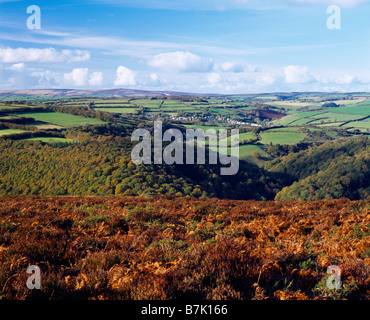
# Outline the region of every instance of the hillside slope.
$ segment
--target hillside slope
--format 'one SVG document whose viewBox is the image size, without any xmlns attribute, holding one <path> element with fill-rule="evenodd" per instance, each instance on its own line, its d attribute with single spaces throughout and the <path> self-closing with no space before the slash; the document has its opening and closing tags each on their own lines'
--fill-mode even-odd
<svg viewBox="0 0 370 320">
<path fill-rule="evenodd" d="M 332 199 L 345 197 L 351 199 L 369 199 L 370 195 L 370 139 L 367 137 L 357 137 L 353 138 L 331 142 L 296 153 L 274 161 L 266 166 L 269 171 L 279 173 L 284 175 L 284 184 L 289 185 L 276 195 L 276 200 L 291 200 L 295 199 L 304 200 Z"/>
<path fill-rule="evenodd" d="M 0 291 L 0 299 L 172 299 L 364 299 L 369 300 L 370 253 L 369 248 L 370 222 L 369 201 L 334 200 L 310 202 L 266 202 L 163 197 L 148 198 L 130 197 L 72 197 L 0 196 Z M 25 284 L 28 276 L 26 270 L 29 265 L 37 265 L 41 268 L 42 280 L 41 290 L 28 290 Z M 331 265 L 337 265 L 341 270 L 342 290 L 331 290 L 327 288 L 327 268 Z"/>
<path fill-rule="evenodd" d="M 107 195 L 150 196 L 163 194 L 180 196 L 205 197 L 244 200 L 252 199 L 257 200 L 308 200 L 348 198 L 354 200 L 370 198 L 370 139 L 366 137 L 357 137 L 331 142 L 280 158 L 266 164 L 264 169 L 246 161 L 240 161 L 239 172 L 234 176 L 220 176 L 221 165 L 135 165 L 131 160 L 132 144 L 127 137 L 113 137 L 109 130 L 106 137 L 99 136 L 83 139 L 84 133 L 79 131 L 74 134 L 81 137 L 80 143 L 53 144 L 37 141 L 22 141 L 0 140 L 0 195 Z"/>
<path fill-rule="evenodd" d="M 0 194 L 7 195 L 27 194 L 32 195 L 123 195 L 150 196 L 164 194 L 180 196 L 209 197 L 214 197 L 236 199 L 254 199 L 258 200 L 273 199 L 276 191 L 282 189 L 273 174 L 267 173 L 262 169 L 252 164 L 245 162 L 241 162 L 239 172 L 234 176 L 220 176 L 220 165 L 135 165 L 131 160 L 132 144 L 125 138 L 115 138 L 103 138 L 98 141 L 91 141 L 84 143 L 51 145 L 36 141 L 22 141 L 0 140 Z"/>
</svg>

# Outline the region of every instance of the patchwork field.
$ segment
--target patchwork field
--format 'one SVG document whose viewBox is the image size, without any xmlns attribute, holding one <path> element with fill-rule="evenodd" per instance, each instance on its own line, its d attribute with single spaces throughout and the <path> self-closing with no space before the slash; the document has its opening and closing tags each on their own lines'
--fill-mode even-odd
<svg viewBox="0 0 370 320">
<path fill-rule="evenodd" d="M 370 119 L 367 120 L 369 121 L 355 121 L 344 124 L 343 127 L 348 128 L 352 128 L 366 131 L 370 130 Z"/>
<path fill-rule="evenodd" d="M 363 104 L 359 105 L 352 105 L 344 107 L 334 108 L 330 108 L 330 112 L 338 113 L 353 114 L 363 115 L 366 116 L 370 114 L 370 104 Z"/>
<path fill-rule="evenodd" d="M 67 142 L 73 142 L 73 140 L 64 138 L 52 137 L 41 137 L 37 138 L 27 138 L 23 140 L 43 141 L 42 142 L 50 143 Z"/>
<path fill-rule="evenodd" d="M 26 130 L 16 129 L 0 129 L 0 136 L 10 135 L 11 134 L 15 134 L 27 132 Z"/>
<path fill-rule="evenodd" d="M 129 99 L 125 100 L 119 99 L 112 99 L 110 100 L 100 100 L 94 101 L 94 110 L 104 111 L 112 113 L 117 113 L 134 114 L 141 110 L 145 107 L 145 112 L 150 113 L 158 113 L 173 114 L 178 112 L 193 113 L 199 113 L 203 111 L 199 107 L 203 108 L 206 104 L 185 103 L 180 100 L 144 99 Z"/>
<path fill-rule="evenodd" d="M 140 108 L 124 107 L 118 107 L 110 108 L 104 107 L 106 108 L 93 108 L 94 110 L 107 112 L 112 113 L 119 113 L 123 114 L 127 113 L 136 114 L 139 109 Z"/>
<path fill-rule="evenodd" d="M 278 144 L 282 144 L 293 145 L 298 143 L 303 140 L 306 136 L 306 134 L 304 133 L 288 132 L 263 132 L 260 134 L 262 139 L 260 143 L 267 144 L 271 144 L 273 145 Z"/>
<path fill-rule="evenodd" d="M 360 121 L 353 121 L 349 126 L 345 123 L 349 121 L 362 119 L 368 117 L 370 114 L 370 104 L 368 104 L 367 100 L 357 100 L 359 104 L 353 104 L 353 100 L 347 100 L 346 102 L 352 101 L 352 103 L 342 107 L 332 108 L 326 108 L 324 107 L 316 111 L 291 111 L 290 114 L 278 120 L 274 120 L 272 124 L 279 125 L 283 125 L 287 126 L 294 125 L 312 125 L 328 127 L 352 127 L 360 129 L 367 129 L 367 124 Z"/>
<path fill-rule="evenodd" d="M 13 116 L 18 116 L 29 117 L 33 118 L 37 121 L 45 122 L 48 123 L 64 127 L 82 126 L 92 124 L 100 124 L 104 122 L 96 119 L 87 118 L 80 116 L 73 115 L 69 114 L 52 112 L 28 112 L 24 113 L 17 113 Z"/>
<path fill-rule="evenodd" d="M 145 116 L 148 122 L 156 117 L 161 116 L 169 122 L 173 121 L 188 128 L 214 129 L 227 128 L 236 128 L 243 129 L 249 125 L 235 123 L 257 123 L 262 125 L 263 130 L 259 135 L 249 132 L 240 134 L 240 157 L 244 159 L 251 157 L 252 153 L 268 158 L 266 151 L 269 145 L 293 145 L 303 141 L 313 131 L 324 131 L 323 136 L 336 138 L 337 134 L 332 132 L 331 128 L 340 128 L 347 131 L 351 134 L 360 132 L 365 133 L 369 132 L 370 98 L 365 95 L 357 95 L 314 93 L 273 94 L 199 97 L 109 97 L 105 98 L 99 97 L 66 97 L 58 99 L 50 98 L 35 102 L 31 100 L 0 104 L 0 111 L 6 108 L 32 108 L 52 105 L 70 108 L 82 108 L 90 112 L 97 111 L 119 119 L 119 123 L 127 123 L 127 118 L 135 122 L 137 117 Z M 11 117 L 29 117 L 34 118 L 36 122 L 25 124 L 35 126 L 38 130 L 59 131 L 68 128 L 89 125 L 97 125 L 105 123 L 98 118 L 88 118 L 71 114 L 67 109 L 62 112 L 21 112 L 17 110 L 14 114 L 4 113 L 0 115 L 0 119 L 11 119 Z M 11 131 L 2 131 L 2 135 L 6 134 L 23 133 L 27 131 L 27 127 L 19 129 L 8 129 Z M 334 102 L 341 106 L 336 108 L 324 107 L 329 102 Z M 287 115 L 279 119 L 269 118 L 274 114 Z M 315 138 L 310 137 L 307 141 L 320 141 L 318 133 Z M 272 125 L 283 126 L 283 128 L 268 128 Z"/>
</svg>

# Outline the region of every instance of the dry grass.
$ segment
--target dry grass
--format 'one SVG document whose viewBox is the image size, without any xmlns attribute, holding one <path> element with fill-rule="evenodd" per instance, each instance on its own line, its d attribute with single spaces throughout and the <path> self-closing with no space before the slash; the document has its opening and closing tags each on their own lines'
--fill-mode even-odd
<svg viewBox="0 0 370 320">
<path fill-rule="evenodd" d="M 8 196 L 0 198 L 0 298 L 6 299 L 262 299 L 369 299 L 369 269 L 370 265 L 369 238 L 369 201 L 336 200 L 308 202 L 267 202 L 159 197 L 150 198 L 120 197 L 61 197 Z M 343 287 L 340 291 L 326 289 L 327 267 L 334 264 L 341 267 Z M 26 268 L 34 263 L 41 268 L 41 290 L 27 290 L 26 285 Z"/>
</svg>

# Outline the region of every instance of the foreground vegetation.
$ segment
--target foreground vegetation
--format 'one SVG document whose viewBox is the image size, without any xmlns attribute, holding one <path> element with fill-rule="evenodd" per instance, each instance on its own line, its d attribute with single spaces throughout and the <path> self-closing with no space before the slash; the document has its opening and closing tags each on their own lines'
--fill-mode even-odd
<svg viewBox="0 0 370 320">
<path fill-rule="evenodd" d="M 370 299 L 370 254 L 369 250 L 370 232 L 370 201 L 333 200 L 309 202 L 266 202 L 164 197 L 156 197 L 149 199 L 133 197 L 64 197 L 9 196 L 0 198 L 0 298 L 6 299 L 215 299 Z M 28 290 L 25 285 L 28 275 L 25 271 L 29 265 L 38 265 L 41 269 L 41 290 Z M 334 264 L 341 268 L 342 289 L 327 289 L 327 267 Z"/>
</svg>

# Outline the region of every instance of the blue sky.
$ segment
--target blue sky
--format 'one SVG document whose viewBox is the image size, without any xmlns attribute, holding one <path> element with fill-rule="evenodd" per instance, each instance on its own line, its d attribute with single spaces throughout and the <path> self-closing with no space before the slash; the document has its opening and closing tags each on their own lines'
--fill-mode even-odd
<svg viewBox="0 0 370 320">
<path fill-rule="evenodd" d="M 132 0 L 25 1 L 0 1 L 0 90 L 48 88 L 77 88 L 81 89 L 126 88 L 157 90 L 170 90 L 203 93 L 247 93 L 289 91 L 370 91 L 370 1 L 364 0 L 183 0 Z M 341 10 L 341 30 L 330 30 L 327 26 L 329 4 L 336 4 Z M 29 5 L 38 5 L 41 11 L 41 29 L 27 29 L 27 20 L 31 15 L 26 12 Z"/>
</svg>

